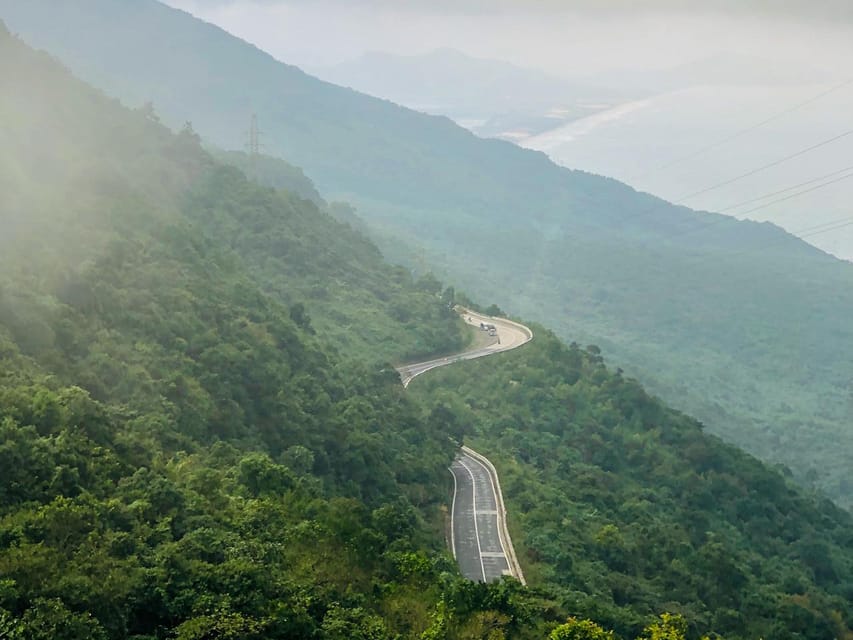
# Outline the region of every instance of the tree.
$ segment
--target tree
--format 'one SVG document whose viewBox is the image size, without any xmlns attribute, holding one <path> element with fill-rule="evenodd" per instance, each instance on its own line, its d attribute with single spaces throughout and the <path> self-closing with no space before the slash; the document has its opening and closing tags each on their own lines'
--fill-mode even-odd
<svg viewBox="0 0 853 640">
<path fill-rule="evenodd" d="M 23 633 L 24 629 L 22 623 L 16 619 L 8 612 L 0 608 L 0 639 L 5 640 L 19 640 L 23 638 Z M 2 28 L 2 22 L 0 22 L 0 28 Z"/>
<path fill-rule="evenodd" d="M 311 325 L 311 320 L 303 303 L 296 303 L 290 307 L 289 314 L 291 319 L 296 325 L 310 334 L 314 334 L 315 332 Z"/>
<path fill-rule="evenodd" d="M 154 105 L 152 101 L 146 101 L 143 106 L 139 108 L 140 113 L 148 120 L 152 122 L 159 123 L 160 119 L 156 112 Z"/>
<path fill-rule="evenodd" d="M 442 294 L 442 301 L 446 303 L 449 308 L 452 308 L 455 303 L 456 294 L 455 293 L 455 288 L 452 286 L 448 286 Z"/>
<path fill-rule="evenodd" d="M 589 620 L 571 617 L 565 624 L 559 626 L 553 630 L 549 636 L 549 640 L 614 640 L 615 637 L 612 631 L 606 631 L 597 624 Z"/>
<path fill-rule="evenodd" d="M 683 616 L 675 614 L 663 613 L 658 620 L 646 627 L 639 640 L 684 640 L 687 630 L 687 621 Z"/>
<path fill-rule="evenodd" d="M 250 494 L 256 497 L 260 495 L 269 493 L 276 494 L 282 493 L 293 486 L 293 478 L 288 468 L 277 464 L 266 454 L 258 453 L 250 453 L 239 462 L 240 481 L 248 490 Z"/>
<path fill-rule="evenodd" d="M 384 640 L 390 636 L 382 620 L 376 616 L 370 614 L 360 607 L 352 608 L 345 608 L 337 604 L 333 604 L 326 613 L 322 623 L 323 637 L 329 640 Z"/>
<path fill-rule="evenodd" d="M 176 631 L 175 640 L 245 640 L 258 637 L 261 627 L 258 622 L 241 614 L 228 611 L 217 611 L 216 613 L 190 619 L 179 625 Z"/>
<path fill-rule="evenodd" d="M 106 635 L 100 624 L 87 613 L 79 614 L 70 611 L 60 599 L 37 599 L 33 607 L 26 611 L 22 618 L 21 631 L 19 636 L 12 635 L 11 638 L 19 637 L 26 640 L 106 640 Z"/>
</svg>

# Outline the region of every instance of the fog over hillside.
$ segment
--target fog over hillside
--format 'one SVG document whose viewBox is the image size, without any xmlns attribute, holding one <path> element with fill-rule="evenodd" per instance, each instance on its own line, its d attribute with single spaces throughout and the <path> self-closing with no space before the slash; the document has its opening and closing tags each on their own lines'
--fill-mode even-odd
<svg viewBox="0 0 853 640">
<path fill-rule="evenodd" d="M 711 640 L 853 640 L 853 267 L 774 226 L 679 207 L 610 178 L 558 166 L 544 153 L 474 133 L 452 122 L 321 80 L 214 25 L 154 0 L 0 0 L 0 640 Z M 845 96 L 833 74 L 803 78 L 787 66 L 756 94 L 753 112 L 736 103 L 768 62 L 750 54 L 714 56 L 622 76 L 623 94 L 504 57 L 444 49 L 435 54 L 378 56 L 415 100 L 432 96 L 476 110 L 502 109 L 494 130 L 548 108 L 561 123 L 527 137 L 556 156 L 584 145 L 605 155 L 607 134 L 633 121 L 680 153 L 710 143 L 670 114 L 680 111 L 706 119 L 702 135 L 742 142 L 719 123 L 749 121 L 771 100 L 782 115 L 747 129 L 770 133 L 783 116 L 822 108 L 821 122 L 779 134 L 780 146 L 741 150 L 745 161 L 772 163 L 760 153 L 787 153 L 793 161 L 848 141 L 846 117 L 823 100 Z M 213 11 L 277 12 L 281 33 L 312 27 L 312 47 L 338 56 L 333 34 L 298 20 L 308 3 L 236 2 L 208 6 Z M 494 21 L 496 7 L 523 20 L 565 16 L 550 2 L 454 6 L 435 0 L 448 19 Z M 358 8 L 321 0 L 331 19 L 369 9 L 375 18 L 430 19 L 418 4 L 367 0 Z M 406 76 L 414 63 L 435 83 L 421 87 Z M 625 162 L 625 170 L 655 176 L 656 164 Z M 587 12 L 587 20 L 625 19 L 628 14 Z M 588 107 L 587 115 L 551 108 L 552 103 Z M 588 90 L 603 100 L 584 104 Z"/>
<path fill-rule="evenodd" d="M 447 115 L 483 137 L 497 137 L 548 153 L 559 164 L 621 179 L 639 189 L 675 201 L 847 131 L 853 85 L 837 86 L 853 76 L 853 11 L 846 2 L 645 2 L 641 9 L 626 2 L 538 2 L 395 3 L 378 1 L 353 4 L 329 0 L 313 3 L 291 1 L 171 0 L 170 4 L 192 12 L 252 42 L 281 59 L 305 66 L 324 78 L 426 112 Z M 842 170 L 851 165 L 852 136 L 764 172 L 683 202 L 689 206 L 778 224 L 838 257 L 853 259 L 853 226 L 845 226 L 853 182 Z M 791 113 L 723 145 L 719 142 L 791 109 Z M 302 35 L 319 29 L 327 36 L 321 49 Z M 825 96 L 800 108 L 793 108 L 826 92 Z"/>
<path fill-rule="evenodd" d="M 240 148 L 253 111 L 261 124 L 265 150 L 304 170 L 328 199 L 352 202 L 390 258 L 416 268 L 430 265 L 445 280 L 512 313 L 544 320 L 568 340 L 603 346 L 629 375 L 637 375 L 656 393 L 704 421 L 709 430 L 770 461 L 788 465 L 799 482 L 822 489 L 842 504 L 853 505 L 853 485 L 849 483 L 851 388 L 853 289 L 853 265 L 834 259 L 766 224 L 747 223 L 673 206 L 637 192 L 616 181 L 555 166 L 543 155 L 505 142 L 478 138 L 445 119 L 427 116 L 316 79 L 224 31 L 157 2 L 93 0 L 84 14 L 71 2 L 0 0 L 2 19 L 29 42 L 57 56 L 77 74 L 132 106 L 152 102 L 162 121 L 181 128 L 189 120 L 206 141 L 230 149 Z M 295 47 L 301 41 L 289 32 L 299 27 L 299 6 L 233 4 L 229 10 L 280 19 L 263 11 L 291 11 L 291 20 L 279 22 L 279 36 Z M 817 147 L 807 138 L 823 136 L 828 126 L 803 128 L 803 139 L 780 139 L 788 156 L 807 143 L 822 153 L 833 148 L 829 143 Z M 677 79 L 707 64 L 669 61 L 662 76 Z M 314 40 L 314 48 L 334 53 L 340 45 L 328 29 Z M 714 181 L 729 181 L 738 167 L 726 167 Z M 495 26 L 496 14 L 480 13 L 482 24 Z M 640 169 L 664 163 L 650 156 Z M 804 183 L 820 175 L 816 172 L 796 179 Z M 391 14 L 376 7 L 375 19 Z M 791 159 L 812 159 L 802 152 Z M 448 12 L 450 23 L 461 14 Z"/>
<path fill-rule="evenodd" d="M 476 57 L 503 60 L 565 77 L 624 69 L 639 70 L 663 69 L 729 52 L 751 55 L 796 68 L 825 67 L 841 76 L 850 67 L 852 44 L 849 35 L 853 12 L 848 2 L 828 0 L 813 2 L 662 2 L 530 2 L 525 0 L 442 2 L 417 1 L 404 3 L 376 0 L 354 3 L 342 0 L 167 0 L 166 4 L 187 10 L 257 45 L 281 59 L 302 66 L 343 62 L 373 50 L 413 56 L 446 46 Z M 317 34 L 323 34 L 321 47 L 317 47 Z"/>
</svg>

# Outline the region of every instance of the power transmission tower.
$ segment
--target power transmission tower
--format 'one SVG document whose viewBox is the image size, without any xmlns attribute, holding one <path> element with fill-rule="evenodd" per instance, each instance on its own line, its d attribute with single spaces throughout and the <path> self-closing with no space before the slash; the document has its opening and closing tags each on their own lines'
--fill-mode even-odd
<svg viewBox="0 0 853 640">
<path fill-rule="evenodd" d="M 259 129 L 258 124 L 257 115 L 252 112 L 249 129 L 246 133 L 246 144 L 245 146 L 249 161 L 248 166 L 247 173 L 252 179 L 257 179 L 258 175 L 258 160 L 262 146 L 260 139 L 262 133 Z"/>
<path fill-rule="evenodd" d="M 257 115 L 253 113 L 251 117 L 250 127 L 247 133 L 247 138 L 246 151 L 253 158 L 259 155 L 263 145 L 260 142 L 260 138 L 262 134 L 258 127 Z"/>
</svg>

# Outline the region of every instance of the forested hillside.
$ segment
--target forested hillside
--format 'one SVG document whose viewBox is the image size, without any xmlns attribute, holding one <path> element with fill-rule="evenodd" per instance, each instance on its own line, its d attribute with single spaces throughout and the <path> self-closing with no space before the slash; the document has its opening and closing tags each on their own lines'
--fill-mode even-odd
<svg viewBox="0 0 853 640">
<path fill-rule="evenodd" d="M 813 500 L 749 457 L 704 435 L 697 424 L 647 396 L 637 384 L 605 369 L 596 350 L 566 347 L 544 329 L 523 349 L 423 377 L 406 393 L 388 360 L 429 350 L 458 349 L 465 339 L 434 277 L 413 282 L 406 271 L 386 265 L 370 242 L 321 210 L 326 205 L 255 184 L 235 168 L 212 160 L 189 125 L 172 135 L 149 108 L 130 111 L 76 80 L 54 60 L 30 49 L 0 28 L 0 220 L 0 627 L 0 637 L 16 640 L 275 638 L 384 639 L 567 638 L 590 623 L 565 620 L 576 614 L 597 620 L 626 638 L 683 637 L 680 618 L 657 618 L 664 611 L 683 614 L 690 639 L 715 630 L 733 638 L 826 639 L 849 636 L 852 559 L 849 517 L 828 503 Z M 462 438 L 493 454 L 504 477 L 513 525 L 532 588 L 510 581 L 486 586 L 463 581 L 444 546 L 442 513 L 449 498 L 448 464 Z"/>
<path fill-rule="evenodd" d="M 352 201 L 383 241 L 383 248 L 393 259 L 409 259 L 424 247 L 427 261 L 441 266 L 440 276 L 517 314 L 547 322 L 565 338 L 599 342 L 654 391 L 701 418 L 712 431 L 770 461 L 788 464 L 799 483 L 820 488 L 844 505 L 853 504 L 849 474 L 853 325 L 853 267 L 817 251 L 768 224 L 740 223 L 671 206 L 611 180 L 558 168 L 544 156 L 500 142 L 481 140 L 441 118 L 432 118 L 319 81 L 212 27 L 151 0 L 90 0 L 83 9 L 75 2 L 0 0 L 0 13 L 29 41 L 57 54 L 85 78 L 136 106 L 151 100 L 167 122 L 177 127 L 189 118 L 203 137 L 224 148 L 242 148 L 251 113 L 258 113 L 267 150 L 304 168 L 328 198 Z"/>
<path fill-rule="evenodd" d="M 501 477 L 513 539 L 529 583 L 547 587 L 564 609 L 593 619 L 627 637 L 635 637 L 653 614 L 664 610 L 685 615 L 694 634 L 713 631 L 729 638 L 849 638 L 853 595 L 853 518 L 829 501 L 809 498 L 776 471 L 704 432 L 701 424 L 651 398 L 636 381 L 607 369 L 597 347 L 566 346 L 544 328 L 536 328 L 536 340 L 522 349 L 484 361 L 471 361 L 434 371 L 409 387 L 433 412 L 452 412 L 466 429 L 466 440 L 493 460 Z"/>
<path fill-rule="evenodd" d="M 147 111 L 130 112 L 77 81 L 49 57 L 31 51 L 0 28 L 0 150 L 2 188 L 0 271 L 0 637 L 12 639 L 183 638 L 378 638 L 420 635 L 441 608 L 441 624 L 456 638 L 497 614 L 513 629 L 524 619 L 511 586 L 482 588 L 463 581 L 443 548 L 439 510 L 446 500 L 446 469 L 456 449 L 444 424 L 427 420 L 407 398 L 385 357 L 425 349 L 424 335 L 443 338 L 428 348 L 459 348 L 461 337 L 434 280 L 412 284 L 406 272 L 386 266 L 373 246 L 302 199 L 251 184 L 235 169 L 213 163 L 189 128 L 174 136 Z M 336 307 L 334 299 L 309 295 L 313 288 L 332 294 L 347 287 L 359 307 L 340 297 L 342 319 L 372 321 L 396 334 L 392 345 L 354 331 L 350 343 L 321 328 L 329 323 L 305 310 Z M 385 314 L 396 305 L 419 318 L 409 323 Z"/>
</svg>

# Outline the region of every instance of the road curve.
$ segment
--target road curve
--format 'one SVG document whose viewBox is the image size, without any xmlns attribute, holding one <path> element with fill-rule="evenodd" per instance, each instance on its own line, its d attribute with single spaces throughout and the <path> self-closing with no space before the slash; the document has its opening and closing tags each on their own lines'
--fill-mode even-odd
<svg viewBox="0 0 853 640">
<path fill-rule="evenodd" d="M 451 510 L 450 542 L 452 551 L 464 576 L 472 581 L 489 582 L 498 580 L 504 575 L 511 575 L 526 585 L 506 524 L 506 511 L 496 470 L 487 458 L 467 447 L 463 446 L 450 468 L 454 481 L 454 492 Z M 405 387 L 416 377 L 432 369 L 465 360 L 473 359 L 517 348 L 533 339 L 533 332 L 523 325 L 501 318 L 496 318 L 457 308 L 467 323 L 477 327 L 484 323 L 494 325 L 497 334 L 495 342 L 487 346 L 447 357 L 401 366 L 397 370 Z"/>
<path fill-rule="evenodd" d="M 533 332 L 525 326 L 507 319 L 483 315 L 463 308 L 457 309 L 468 324 L 477 327 L 482 323 L 494 324 L 497 334 L 497 339 L 493 344 L 468 351 L 419 363 L 415 363 L 399 366 L 397 370 L 405 388 L 416 377 L 430 370 L 465 360 L 470 360 L 517 348 L 533 339 Z"/>
</svg>

